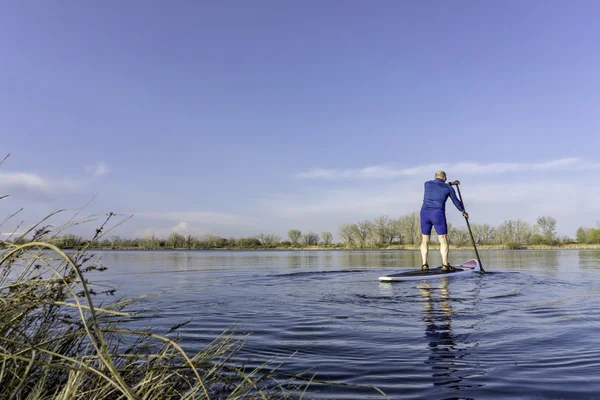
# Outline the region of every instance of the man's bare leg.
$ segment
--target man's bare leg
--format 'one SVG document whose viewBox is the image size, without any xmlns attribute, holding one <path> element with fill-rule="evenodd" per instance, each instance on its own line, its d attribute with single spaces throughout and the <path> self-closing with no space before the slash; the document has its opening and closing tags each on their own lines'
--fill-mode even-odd
<svg viewBox="0 0 600 400">
<path fill-rule="evenodd" d="M 427 264 L 428 252 L 430 237 L 430 235 L 422 235 L 422 242 L 420 246 L 420 248 L 422 259 L 422 265 L 423 265 Z"/>
<path fill-rule="evenodd" d="M 447 240 L 447 235 L 443 234 L 445 235 L 438 235 L 439 240 L 440 244 L 440 250 L 442 261 L 442 265 L 448 265 L 448 260 L 449 248 Z"/>
</svg>

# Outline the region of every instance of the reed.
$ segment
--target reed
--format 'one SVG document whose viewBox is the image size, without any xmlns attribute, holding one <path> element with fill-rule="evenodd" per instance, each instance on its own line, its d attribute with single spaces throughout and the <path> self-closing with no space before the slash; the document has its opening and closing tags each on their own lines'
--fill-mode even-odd
<svg viewBox="0 0 600 400">
<path fill-rule="evenodd" d="M 134 303 L 135 299 L 108 300 L 114 295 L 114 289 L 96 286 L 86 278 L 91 272 L 106 269 L 84 249 L 70 255 L 47 241 L 35 240 L 18 246 L 5 242 L 6 247 L 0 255 L 0 399 L 157 399 L 239 399 L 243 398 L 274 399 L 298 398 L 301 386 L 292 383 L 293 377 L 284 378 L 267 365 L 251 371 L 236 365 L 233 361 L 245 338 L 237 339 L 231 330 L 226 330 L 211 343 L 193 355 L 187 354 L 179 344 L 179 336 L 172 338 L 164 334 L 126 329 L 121 326 L 134 314 L 126 310 Z M 52 236 L 47 227 L 38 228 L 33 237 Z M 175 333 L 181 325 L 171 329 Z M 107 302 L 96 307 L 96 302 Z M 104 228 L 100 228 L 96 240 Z"/>
</svg>

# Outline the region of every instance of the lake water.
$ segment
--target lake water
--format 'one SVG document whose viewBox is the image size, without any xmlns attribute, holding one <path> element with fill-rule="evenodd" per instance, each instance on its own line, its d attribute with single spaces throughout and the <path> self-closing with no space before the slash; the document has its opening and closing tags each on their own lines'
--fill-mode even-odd
<svg viewBox="0 0 600 400">
<path fill-rule="evenodd" d="M 252 332 L 239 356 L 253 367 L 265 362 L 284 363 L 278 370 L 291 374 L 304 373 L 319 380 L 378 387 L 392 399 L 600 399 L 600 251 L 562 251 L 481 251 L 480 255 L 487 274 L 418 282 L 380 283 L 377 278 L 384 274 L 412 269 L 420 265 L 420 255 L 414 251 L 359 251 L 184 252 L 99 252 L 103 264 L 110 269 L 97 274 L 97 278 L 118 286 L 121 296 L 153 295 L 142 303 L 149 310 L 160 313 L 150 323 L 158 332 L 191 318 L 191 322 L 181 329 L 185 350 L 197 351 L 233 324 L 239 333 Z M 331 399 L 383 399 L 382 395 L 371 389 L 359 387 L 315 384 L 309 387 L 306 398 Z M 451 251 L 450 260 L 453 265 L 474 257 L 473 251 Z M 439 260 L 439 252 L 432 250 L 430 265 Z"/>
</svg>

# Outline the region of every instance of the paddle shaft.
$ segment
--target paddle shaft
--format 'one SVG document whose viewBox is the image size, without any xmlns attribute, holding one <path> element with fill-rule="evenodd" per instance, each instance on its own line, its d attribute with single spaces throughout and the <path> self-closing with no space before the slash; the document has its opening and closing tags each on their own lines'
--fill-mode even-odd
<svg viewBox="0 0 600 400">
<path fill-rule="evenodd" d="M 481 262 L 474 238 L 470 225 L 469 221 L 467 217 L 465 217 L 468 229 L 471 239 L 476 255 L 478 261 L 480 266 L 481 270 L 482 273 L 486 273 Z M 464 208 L 464 202 L 463 202 L 460 190 L 459 184 L 455 184 L 456 188 L 457 187 L 459 198 Z"/>
</svg>

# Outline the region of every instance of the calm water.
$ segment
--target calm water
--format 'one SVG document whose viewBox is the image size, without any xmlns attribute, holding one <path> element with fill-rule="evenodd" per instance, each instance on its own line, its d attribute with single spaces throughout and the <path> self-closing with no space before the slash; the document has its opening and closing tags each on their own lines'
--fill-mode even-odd
<svg viewBox="0 0 600 400">
<path fill-rule="evenodd" d="M 240 355 L 254 367 L 268 360 L 274 363 L 285 362 L 279 369 L 292 374 L 306 372 L 317 379 L 378 387 L 393 399 L 443 399 L 458 398 L 493 399 L 600 399 L 600 251 L 489 251 L 480 253 L 487 274 L 426 282 L 380 283 L 377 278 L 383 274 L 410 269 L 421 263 L 417 252 L 102 252 L 101 258 L 109 270 L 97 276 L 119 286 L 119 293 L 129 296 L 152 294 L 143 304 L 150 311 L 159 311 L 160 317 L 144 322 L 164 331 L 177 323 L 192 319 L 182 330 L 186 350 L 197 351 L 234 323 L 238 332 L 253 332 Z M 373 390 L 351 386 L 314 385 L 305 397 L 324 399 L 379 399 L 384 397 Z M 474 257 L 472 252 L 451 251 L 450 261 L 456 263 Z M 434 250 L 430 264 L 440 257 Z"/>
</svg>

